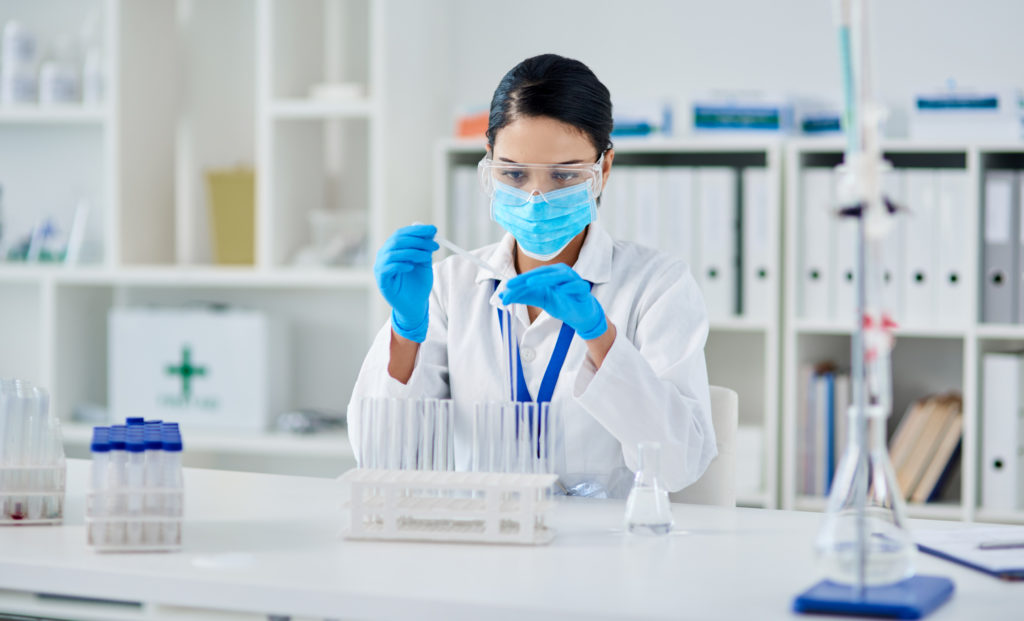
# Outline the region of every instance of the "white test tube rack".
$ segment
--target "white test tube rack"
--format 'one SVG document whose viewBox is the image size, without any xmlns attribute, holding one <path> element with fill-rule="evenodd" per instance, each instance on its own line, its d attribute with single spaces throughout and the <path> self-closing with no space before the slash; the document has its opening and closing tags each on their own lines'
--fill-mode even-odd
<svg viewBox="0 0 1024 621">
<path fill-rule="evenodd" d="M 351 522 L 344 536 L 350 539 L 397 540 L 445 542 L 471 542 L 534 545 L 548 544 L 554 537 L 554 532 L 547 522 L 547 515 L 552 505 L 550 494 L 558 475 L 544 474 L 354 469 L 342 475 L 338 480 L 350 490 L 349 505 Z"/>
<path fill-rule="evenodd" d="M 20 466 L 8 465 L 0 466 L 0 526 L 43 525 L 58 525 L 62 523 L 66 481 L 66 462 L 62 457 L 57 464 L 42 466 Z"/>
<path fill-rule="evenodd" d="M 114 490 L 89 490 L 86 495 L 85 521 L 88 547 L 97 552 L 160 552 L 181 550 L 182 544 L 183 504 L 184 493 L 182 489 L 164 488 L 125 488 Z M 132 507 L 141 508 L 133 511 Z"/>
</svg>

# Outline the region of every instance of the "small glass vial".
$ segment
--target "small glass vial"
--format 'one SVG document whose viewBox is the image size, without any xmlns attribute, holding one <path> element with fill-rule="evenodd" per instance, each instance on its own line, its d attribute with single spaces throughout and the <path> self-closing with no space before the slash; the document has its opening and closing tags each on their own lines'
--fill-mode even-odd
<svg viewBox="0 0 1024 621">
<path fill-rule="evenodd" d="M 827 513 L 816 543 L 818 558 L 823 574 L 834 582 L 851 585 L 877 586 L 899 582 L 914 575 L 915 546 L 911 538 L 906 519 L 906 509 L 886 447 L 886 411 L 880 406 L 868 406 L 865 414 L 867 451 L 862 451 L 858 438 L 856 408 L 850 407 L 848 443 L 839 465 L 829 496 Z"/>
<path fill-rule="evenodd" d="M 635 475 L 634 484 L 626 503 L 625 524 L 629 533 L 648 535 L 666 535 L 672 530 L 673 520 L 667 490 L 662 487 L 657 477 L 659 464 L 660 444 L 656 442 L 640 442 L 638 446 L 638 467 Z"/>
</svg>

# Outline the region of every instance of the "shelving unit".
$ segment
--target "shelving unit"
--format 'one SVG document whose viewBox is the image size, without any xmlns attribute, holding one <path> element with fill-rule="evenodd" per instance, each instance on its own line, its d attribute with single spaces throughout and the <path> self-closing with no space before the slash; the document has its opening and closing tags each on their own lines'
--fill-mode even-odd
<svg viewBox="0 0 1024 621">
<path fill-rule="evenodd" d="M 777 507 L 776 479 L 778 412 L 779 309 L 776 304 L 757 318 L 741 313 L 711 318 L 706 355 L 711 383 L 733 388 L 743 396 L 740 401 L 740 424 L 758 428 L 762 434 L 762 488 L 742 491 L 738 500 L 742 506 Z M 719 140 L 712 138 L 694 138 L 682 140 L 615 140 L 615 161 L 600 209 L 614 209 L 614 196 L 610 189 L 616 182 L 616 171 L 638 167 L 728 167 L 738 171 L 750 167 L 763 168 L 769 180 L 766 199 L 769 213 L 776 219 L 775 230 L 781 230 L 781 143 L 773 139 Z M 434 222 L 456 242 L 460 243 L 458 232 L 466 229 L 454 221 L 454 203 L 459 192 L 456 169 L 475 166 L 484 153 L 483 142 L 472 140 L 446 140 L 439 143 L 436 152 Z M 780 275 L 779 239 L 772 239 L 771 264 L 766 266 L 770 274 Z M 741 212 L 741 191 L 736 187 L 737 214 Z M 663 234 L 669 237 L 686 231 L 664 230 Z M 495 232 L 492 241 L 497 241 L 499 232 Z M 478 232 L 482 227 L 478 224 L 472 224 Z"/>
<path fill-rule="evenodd" d="M 962 293 L 965 297 L 967 317 L 963 324 L 897 327 L 894 355 L 894 409 L 889 424 L 890 434 L 912 399 L 954 388 L 962 393 L 964 422 L 959 501 L 907 505 L 911 517 L 1024 523 L 1024 512 L 990 512 L 980 507 L 981 463 L 981 358 L 988 351 L 1024 351 L 1024 326 L 988 324 L 979 321 L 981 201 L 984 175 L 991 166 L 1002 167 L 1008 162 L 1024 162 L 1024 145 L 922 144 L 905 141 L 888 141 L 882 146 L 887 158 L 898 168 L 931 167 L 963 169 L 968 189 L 961 208 L 967 213 L 965 230 L 959 234 L 966 246 Z M 792 141 L 787 150 L 787 200 L 786 238 L 798 240 L 787 247 L 783 368 L 782 477 L 783 507 L 810 510 L 824 510 L 824 498 L 798 495 L 795 485 L 797 472 L 796 443 L 797 379 L 801 363 L 830 358 L 846 368 L 849 363 L 849 338 L 855 326 L 841 322 L 809 320 L 799 317 L 799 236 L 798 219 L 806 206 L 802 201 L 800 175 L 808 167 L 832 165 L 841 158 L 843 144 L 832 141 Z"/>
<path fill-rule="evenodd" d="M 225 0 L 214 4 L 177 0 L 141 3 L 128 0 L 0 2 L 0 23 L 15 16 L 44 38 L 66 30 L 73 34 L 92 8 L 101 16 L 106 99 L 102 107 L 0 107 L 0 167 L 7 224 L 28 229 L 47 204 L 74 202 L 57 193 L 76 188 L 92 203 L 88 229 L 93 258 L 76 266 L 0 263 L 0 337 L 0 375 L 24 377 L 51 388 L 54 408 L 67 424 L 75 406 L 107 403 L 107 314 L 113 307 L 148 304 L 175 306 L 198 301 L 256 308 L 288 322 L 291 336 L 291 406 L 343 412 L 363 354 L 385 315 L 367 262 L 331 267 L 293 266 L 292 256 L 311 239 L 306 214 L 316 208 L 359 212 L 367 249 L 379 246 L 383 199 L 381 105 L 383 98 L 382 29 L 386 3 L 369 0 Z M 259 454 L 281 472 L 337 474 L 350 454 L 347 442 L 333 437 L 301 443 L 281 433 L 239 440 L 194 431 L 191 446 L 209 464 L 262 469 Z M 216 265 L 212 258 L 205 181 L 206 171 L 241 166 L 256 171 L 254 266 Z M 366 96 L 356 101 L 318 101 L 309 98 L 309 86 L 332 81 L 359 82 Z M 68 447 L 84 447 L 84 431 L 69 424 Z M 40 206 L 21 209 L 30 197 Z"/>
</svg>

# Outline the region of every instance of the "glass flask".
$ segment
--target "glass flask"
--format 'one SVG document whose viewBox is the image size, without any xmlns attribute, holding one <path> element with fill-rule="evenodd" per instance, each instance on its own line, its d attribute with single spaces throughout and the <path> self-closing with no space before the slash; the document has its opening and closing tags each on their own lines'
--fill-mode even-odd
<svg viewBox="0 0 1024 621">
<path fill-rule="evenodd" d="M 626 502 L 625 523 L 627 530 L 631 533 L 649 535 L 663 535 L 671 532 L 673 521 L 667 490 L 658 482 L 657 473 L 659 465 L 660 444 L 656 442 L 640 442 L 638 446 L 638 466 L 634 480 L 634 484 Z"/>
<path fill-rule="evenodd" d="M 916 549 L 908 529 L 905 505 L 886 446 L 886 410 L 879 406 L 868 406 L 866 413 L 866 432 L 867 452 L 862 452 L 858 441 L 856 407 L 849 408 L 849 439 L 836 473 L 829 496 L 825 520 L 816 540 L 816 549 L 820 568 L 825 577 L 834 582 L 853 585 L 874 586 L 894 583 L 913 576 Z M 860 561 L 863 557 L 863 572 Z"/>
</svg>

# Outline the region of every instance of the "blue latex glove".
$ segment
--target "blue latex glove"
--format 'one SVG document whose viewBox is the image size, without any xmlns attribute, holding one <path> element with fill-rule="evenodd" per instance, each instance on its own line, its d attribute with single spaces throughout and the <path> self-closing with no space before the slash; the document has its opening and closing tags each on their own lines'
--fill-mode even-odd
<svg viewBox="0 0 1024 621">
<path fill-rule="evenodd" d="M 540 267 L 520 275 L 508 281 L 506 288 L 500 295 L 503 304 L 519 303 L 541 308 L 549 314 L 572 327 L 581 338 L 589 340 L 602 336 L 608 328 L 604 311 L 600 304 L 591 293 L 589 283 L 583 280 L 570 266 L 561 263 Z"/>
<path fill-rule="evenodd" d="M 377 285 L 386 300 L 392 308 L 392 327 L 398 335 L 421 344 L 426 338 L 428 322 L 429 297 L 433 284 L 432 253 L 440 247 L 434 240 L 437 229 L 432 225 L 413 225 L 401 228 L 391 235 L 378 252 L 374 266 L 374 274 Z"/>
</svg>

